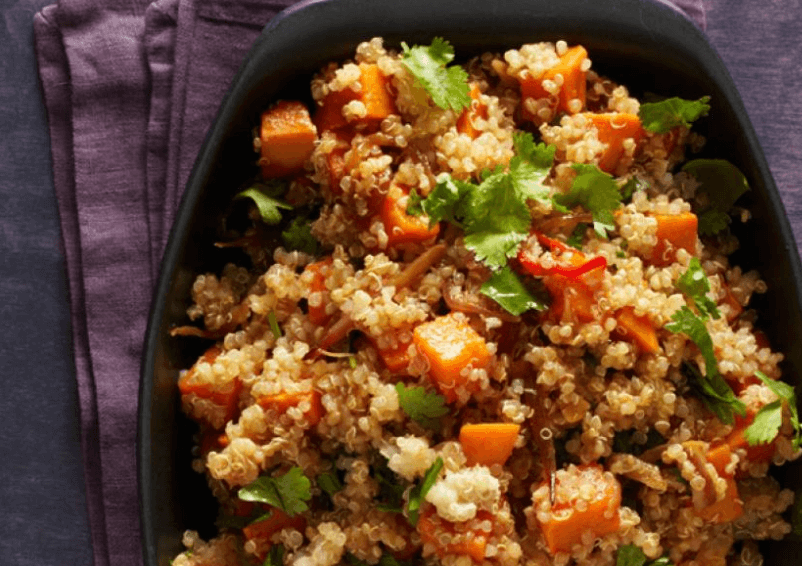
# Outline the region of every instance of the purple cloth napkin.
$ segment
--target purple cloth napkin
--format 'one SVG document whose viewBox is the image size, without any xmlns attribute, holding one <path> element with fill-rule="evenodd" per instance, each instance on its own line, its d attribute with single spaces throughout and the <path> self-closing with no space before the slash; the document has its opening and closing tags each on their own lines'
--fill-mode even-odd
<svg viewBox="0 0 802 566">
<path fill-rule="evenodd" d="M 135 448 L 139 365 L 150 299 L 160 260 L 183 189 L 198 150 L 240 62 L 265 23 L 296 0 L 111 0 L 60 0 L 34 16 L 34 28 L 41 83 L 49 121 L 54 182 L 59 208 L 69 282 L 89 516 L 96 566 L 134 566 L 141 563 Z M 676 0 L 672 3 L 704 30 L 706 13 L 701 0 Z"/>
</svg>

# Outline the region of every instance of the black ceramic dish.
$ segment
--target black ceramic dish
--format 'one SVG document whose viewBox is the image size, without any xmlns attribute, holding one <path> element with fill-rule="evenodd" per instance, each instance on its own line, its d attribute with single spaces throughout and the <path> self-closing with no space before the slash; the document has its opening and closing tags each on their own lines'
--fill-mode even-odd
<svg viewBox="0 0 802 566">
<path fill-rule="evenodd" d="M 301 3 L 270 22 L 245 61 L 197 159 L 166 253 L 147 336 L 140 396 L 138 456 L 144 556 L 147 566 L 165 566 L 182 549 L 180 539 L 185 528 L 199 529 L 204 536 L 212 535 L 215 506 L 202 477 L 189 469 L 192 426 L 180 413 L 176 382 L 179 369 L 191 366 L 205 347 L 200 339 L 168 337 L 169 326 L 185 323 L 191 284 L 198 272 L 218 271 L 226 260 L 226 253 L 213 247 L 216 224 L 236 188 L 252 174 L 251 131 L 262 109 L 278 97 L 308 99 L 309 78 L 324 62 L 351 57 L 358 42 L 382 35 L 388 45 L 427 43 L 435 36 L 443 36 L 454 45 L 458 56 L 468 57 L 486 50 L 502 50 L 535 41 L 565 39 L 570 44 L 581 43 L 588 49 L 594 69 L 630 87 L 635 95 L 648 92 L 692 98 L 712 96 L 711 114 L 695 128 L 709 138 L 706 155 L 731 160 L 743 170 L 753 190 L 741 201 L 753 212 L 753 219 L 740 232 L 743 249 L 734 260 L 745 267 L 758 269 L 770 286 L 770 293 L 757 298 L 762 324 L 776 349 L 785 352 L 784 373 L 794 379 L 802 369 L 802 351 L 794 342 L 802 332 L 800 281 L 802 277 L 798 253 L 778 194 L 739 95 L 725 67 L 699 30 L 671 8 L 645 0 L 486 0 L 476 3 L 463 0 L 333 0 Z M 798 564 L 802 543 L 788 540 L 763 545 L 767 565 L 778 566 Z M 793 464 L 778 470 L 783 483 L 802 493 L 802 467 Z"/>
</svg>

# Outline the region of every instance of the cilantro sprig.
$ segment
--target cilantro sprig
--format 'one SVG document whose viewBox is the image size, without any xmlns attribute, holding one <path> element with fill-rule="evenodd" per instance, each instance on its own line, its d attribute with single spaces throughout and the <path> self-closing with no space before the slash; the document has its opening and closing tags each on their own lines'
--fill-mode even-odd
<svg viewBox="0 0 802 566">
<path fill-rule="evenodd" d="M 268 504 L 281 510 L 289 516 L 293 516 L 308 509 L 306 502 L 311 499 L 311 482 L 303 473 L 300 467 L 295 466 L 283 475 L 273 477 L 268 475 L 261 476 L 251 483 L 238 491 L 238 496 L 241 500 Z"/>
<path fill-rule="evenodd" d="M 774 380 L 757 370 L 754 374 L 779 398 L 775 401 L 764 406 L 757 412 L 752 423 L 744 432 L 744 437 L 750 445 L 767 444 L 775 439 L 782 424 L 783 414 L 783 406 L 787 404 L 789 410 L 791 423 L 794 430 L 793 444 L 796 449 L 802 446 L 802 427 L 800 423 L 795 392 L 792 386 L 783 382 Z"/>
<path fill-rule="evenodd" d="M 686 271 L 681 275 L 677 282 L 677 288 L 692 301 L 697 310 L 704 316 L 708 318 L 718 319 L 720 314 L 714 301 L 706 296 L 710 289 L 710 284 L 699 259 L 693 256 Z"/>
<path fill-rule="evenodd" d="M 412 526 L 416 526 L 419 519 L 419 511 L 426 495 L 434 485 L 444 465 L 443 459 L 439 456 L 426 472 L 420 484 L 416 485 L 410 492 L 407 506 L 408 520 Z"/>
<path fill-rule="evenodd" d="M 727 228 L 730 222 L 729 212 L 739 198 L 750 189 L 745 176 L 734 164 L 722 159 L 696 159 L 687 162 L 681 170 L 693 176 L 700 184 L 698 191 L 706 193 L 709 202 L 708 206 L 698 213 L 698 230 L 701 235 L 713 235 Z"/>
<path fill-rule="evenodd" d="M 281 210 L 291 210 L 292 206 L 279 198 L 277 198 L 286 192 L 286 187 L 283 183 L 277 182 L 270 183 L 257 183 L 235 195 L 234 200 L 247 199 L 251 199 L 256 206 L 263 221 L 269 225 L 275 225 L 281 222 L 282 217 Z"/>
<path fill-rule="evenodd" d="M 403 411 L 413 420 L 427 428 L 436 428 L 440 418 L 449 412 L 449 408 L 445 404 L 445 398 L 441 395 L 433 393 L 427 392 L 425 388 L 421 386 L 415 387 L 406 387 L 404 383 L 400 382 L 396 384 L 396 390 L 398 394 L 399 404 Z"/>
<path fill-rule="evenodd" d="M 706 293 L 711 287 L 699 261 L 691 260 L 688 270 L 678 279 L 677 286 L 691 301 L 698 311 L 698 315 L 685 305 L 672 315 L 671 322 L 664 327 L 671 332 L 685 334 L 695 343 L 703 358 L 705 366 L 704 376 L 689 364 L 685 366 L 693 378 L 691 385 L 698 390 L 705 405 L 725 424 L 733 424 L 735 414 L 743 416 L 747 413 L 745 406 L 736 396 L 719 371 L 712 338 L 707 330 L 706 321 L 710 318 L 719 318 L 720 314 L 713 301 L 706 297 Z"/>
<path fill-rule="evenodd" d="M 645 130 L 660 134 L 665 133 L 678 126 L 690 127 L 692 122 L 706 115 L 710 109 L 710 96 L 705 96 L 697 100 L 687 100 L 677 97 L 669 98 L 659 102 L 641 104 L 639 111 L 639 117 Z"/>
<path fill-rule="evenodd" d="M 612 176 L 600 170 L 596 165 L 588 164 L 575 164 L 571 167 L 577 172 L 577 174 L 568 193 L 555 195 L 554 200 L 557 209 L 567 213 L 569 208 L 579 205 L 592 213 L 594 230 L 600 238 L 607 238 L 607 232 L 615 229 L 613 212 L 621 206 L 622 196 L 617 184 Z"/>
<path fill-rule="evenodd" d="M 531 290 L 524 283 L 508 265 L 493 274 L 481 287 L 480 292 L 492 299 L 510 313 L 517 316 L 529 310 L 545 310 L 548 305 Z"/>
<path fill-rule="evenodd" d="M 471 100 L 469 95 L 468 74 L 463 68 L 457 65 L 447 66 L 454 60 L 454 50 L 450 43 L 442 38 L 436 37 L 429 46 L 414 46 L 410 48 L 406 43 L 402 42 L 402 63 L 429 94 L 436 105 L 441 108 L 459 111 L 470 105 Z"/>
</svg>

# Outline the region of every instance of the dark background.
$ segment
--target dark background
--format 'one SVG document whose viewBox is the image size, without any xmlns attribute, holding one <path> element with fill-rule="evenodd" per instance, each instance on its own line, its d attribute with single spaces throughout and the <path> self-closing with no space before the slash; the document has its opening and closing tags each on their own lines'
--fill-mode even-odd
<svg viewBox="0 0 802 566">
<path fill-rule="evenodd" d="M 52 179 L 47 125 L 40 94 L 33 43 L 32 19 L 35 12 L 54 0 L 0 0 L 0 253 L 0 514 L 0 565 L 64 565 L 87 566 L 92 564 L 80 447 L 78 404 L 72 353 L 67 283 Z M 798 0 L 707 0 L 707 35 L 726 63 L 740 91 L 786 205 L 798 242 L 802 241 L 802 191 L 800 184 L 802 157 L 802 3 Z"/>
</svg>

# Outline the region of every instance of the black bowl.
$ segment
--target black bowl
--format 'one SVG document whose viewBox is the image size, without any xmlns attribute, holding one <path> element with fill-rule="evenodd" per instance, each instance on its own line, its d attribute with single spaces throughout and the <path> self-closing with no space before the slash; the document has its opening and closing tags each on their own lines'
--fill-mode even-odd
<svg viewBox="0 0 802 566">
<path fill-rule="evenodd" d="M 271 21 L 244 62 L 200 151 L 169 241 L 154 302 L 145 345 L 140 396 L 138 454 L 143 546 L 147 566 L 166 565 L 181 549 L 182 531 L 192 527 L 207 536 L 212 535 L 215 506 L 202 477 L 190 470 L 192 425 L 181 414 L 176 382 L 179 369 L 189 367 L 205 348 L 196 338 L 169 338 L 170 325 L 185 323 L 192 281 L 199 272 L 218 271 L 230 255 L 213 247 L 216 226 L 235 189 L 252 174 L 251 130 L 261 111 L 276 97 L 309 99 L 309 77 L 326 62 L 351 57 L 358 42 L 382 35 L 388 45 L 428 43 L 437 35 L 453 43 L 458 56 L 468 57 L 486 50 L 505 50 L 527 42 L 563 39 L 571 44 L 581 43 L 588 49 L 594 69 L 624 84 L 636 94 L 647 92 L 690 98 L 711 95 L 711 113 L 696 129 L 708 137 L 707 155 L 731 160 L 745 173 L 752 189 L 741 201 L 753 212 L 753 219 L 739 231 L 743 247 L 735 262 L 760 271 L 771 291 L 757 299 L 761 323 L 775 347 L 787 355 L 783 368 L 786 376 L 797 376 L 802 368 L 802 350 L 793 343 L 802 333 L 799 257 L 783 207 L 753 128 L 727 69 L 701 32 L 680 14 L 662 4 L 645 0 L 482 0 L 331 0 L 300 3 Z M 802 552 L 801 543 L 789 540 L 764 544 L 767 565 L 796 565 Z M 792 464 L 777 470 L 784 484 L 802 493 L 802 468 Z"/>
</svg>

